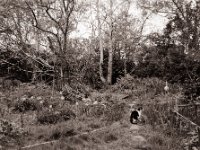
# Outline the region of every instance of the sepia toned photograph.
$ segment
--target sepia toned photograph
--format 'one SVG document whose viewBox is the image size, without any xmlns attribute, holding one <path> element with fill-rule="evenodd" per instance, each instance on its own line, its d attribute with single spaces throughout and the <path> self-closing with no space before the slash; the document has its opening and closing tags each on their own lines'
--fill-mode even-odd
<svg viewBox="0 0 200 150">
<path fill-rule="evenodd" d="M 200 0 L 0 0 L 0 150 L 200 150 Z"/>
</svg>

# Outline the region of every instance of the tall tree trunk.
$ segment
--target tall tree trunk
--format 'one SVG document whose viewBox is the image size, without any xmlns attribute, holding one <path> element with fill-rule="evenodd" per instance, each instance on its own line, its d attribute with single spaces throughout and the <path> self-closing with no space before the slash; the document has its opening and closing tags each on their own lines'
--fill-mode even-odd
<svg viewBox="0 0 200 150">
<path fill-rule="evenodd" d="M 198 51 L 199 49 L 199 41 L 198 43 L 199 39 L 199 26 L 198 25 L 199 21 L 197 20 L 199 20 L 199 16 L 197 16 L 199 15 L 195 16 L 195 22 L 194 20 L 195 28 L 194 32 L 195 30 L 194 35 L 194 43 L 195 51 Z M 197 8 L 198 10 L 198 7 Z"/>
<path fill-rule="evenodd" d="M 60 81 L 60 85 L 59 85 L 61 90 L 63 90 L 64 82 L 64 80 L 63 67 L 61 63 L 60 72 L 60 79 L 61 77 Z"/>
<path fill-rule="evenodd" d="M 124 40 L 123 44 L 124 58 L 124 74 L 126 77 L 127 73 L 127 60 L 126 47 L 125 42 Z"/>
<path fill-rule="evenodd" d="M 113 41 L 112 37 L 113 23 L 113 18 L 112 20 L 113 12 L 112 8 L 113 6 L 113 2 L 114 1 L 110 0 L 110 33 L 109 50 L 108 63 L 108 67 L 107 82 L 108 84 L 112 84 L 112 73 L 113 59 L 113 43 L 112 39 Z"/>
<path fill-rule="evenodd" d="M 37 28 L 34 29 L 35 34 L 36 48 L 36 49 L 38 53 L 40 49 L 40 41 L 39 36 L 39 32 Z M 34 64 L 34 60 L 33 62 L 33 66 L 32 64 L 33 69 L 32 78 L 32 83 L 35 83 L 36 79 L 37 65 L 37 63 Z M 39 16 L 40 15 L 38 9 L 36 9 L 36 15 Z"/>
<path fill-rule="evenodd" d="M 103 45 L 102 41 L 101 26 L 100 18 L 99 13 L 99 0 L 97 0 L 97 15 L 98 25 L 98 29 L 99 43 L 100 57 L 99 68 L 99 72 L 100 78 L 103 83 L 107 82 L 106 81 L 103 75 L 103 66 L 102 68 L 103 64 L 103 47 L 102 43 Z"/>
</svg>

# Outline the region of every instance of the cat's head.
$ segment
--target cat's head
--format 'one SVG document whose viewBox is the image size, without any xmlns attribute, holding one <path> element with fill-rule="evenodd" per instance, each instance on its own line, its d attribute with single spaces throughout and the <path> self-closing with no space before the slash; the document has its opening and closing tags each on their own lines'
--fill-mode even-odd
<svg viewBox="0 0 200 150">
<path fill-rule="evenodd" d="M 139 106 L 138 111 L 142 111 L 142 109 L 144 108 L 140 107 Z"/>
</svg>

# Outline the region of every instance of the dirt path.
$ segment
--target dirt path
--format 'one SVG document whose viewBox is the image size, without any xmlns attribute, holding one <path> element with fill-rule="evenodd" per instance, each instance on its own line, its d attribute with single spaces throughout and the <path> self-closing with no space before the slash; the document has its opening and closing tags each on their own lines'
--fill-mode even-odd
<svg viewBox="0 0 200 150">
<path fill-rule="evenodd" d="M 130 130 L 130 131 L 132 135 L 132 139 L 135 144 L 136 148 L 139 149 L 147 149 L 149 146 L 147 141 L 145 137 L 141 135 L 141 130 L 143 130 L 144 126 L 135 125 L 131 125 Z"/>
<path fill-rule="evenodd" d="M 108 150 L 109 148 L 111 149 L 118 150 L 116 149 L 122 150 L 120 149 L 127 150 L 145 150 L 150 149 L 149 146 L 147 139 L 142 134 L 145 128 L 147 128 L 145 124 L 131 124 L 129 121 L 129 114 L 127 113 L 125 118 L 125 122 L 119 125 L 118 128 L 122 131 L 120 135 L 121 139 L 111 144 L 113 146 L 109 147 L 108 145 Z M 113 93 L 113 97 L 114 96 L 118 97 L 118 99 L 122 99 L 126 94 L 119 94 Z M 116 145 L 119 145 L 119 148 L 116 147 Z"/>
<path fill-rule="evenodd" d="M 113 134 L 120 138 L 119 139 L 115 141 L 113 141 L 109 143 L 105 143 L 105 145 L 103 149 L 108 150 L 146 150 L 150 149 L 150 145 L 147 140 L 143 135 L 144 132 L 143 132 L 146 127 L 146 125 L 138 124 L 131 124 L 129 121 L 129 114 L 127 113 L 125 118 L 125 122 L 121 123 L 117 122 L 112 124 L 107 130 L 113 130 Z M 111 94 L 114 99 L 122 101 L 122 99 L 128 94 L 124 93 L 108 93 L 110 96 Z M 98 95 L 105 95 L 106 93 L 99 94 L 101 93 L 95 93 Z"/>
<path fill-rule="evenodd" d="M 142 134 L 142 130 L 146 127 L 139 125 L 131 125 L 128 127 L 120 127 L 122 128 L 118 130 L 122 130 L 121 133 L 121 135 L 119 135 L 121 139 L 119 139 L 116 141 L 112 143 L 107 145 L 107 149 L 120 150 L 147 150 L 149 147 L 149 145 L 146 139 Z"/>
</svg>

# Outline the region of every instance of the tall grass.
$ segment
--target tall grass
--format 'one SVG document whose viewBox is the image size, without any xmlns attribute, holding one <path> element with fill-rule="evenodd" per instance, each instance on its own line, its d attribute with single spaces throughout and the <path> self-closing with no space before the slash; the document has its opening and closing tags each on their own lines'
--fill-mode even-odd
<svg viewBox="0 0 200 150">
<path fill-rule="evenodd" d="M 131 96 L 124 101 L 129 103 L 136 102 L 136 106 L 143 106 L 143 117 L 142 119 L 145 124 L 151 126 L 146 130 L 145 136 L 149 136 L 148 141 L 151 145 L 151 149 L 158 150 L 181 150 L 180 142 L 181 136 L 178 135 L 174 123 L 174 114 L 171 112 L 173 111 L 176 99 L 182 98 L 182 90 L 179 85 L 175 85 L 169 84 L 170 89 L 168 93 L 164 92 L 165 82 L 157 78 L 135 78 L 131 76 L 127 76 L 127 77 L 120 79 L 117 84 L 112 87 L 112 92 L 115 91 L 124 92 Z M 154 130 L 149 130 L 149 128 L 152 129 Z"/>
<path fill-rule="evenodd" d="M 24 127 L 28 132 L 27 138 L 25 139 L 26 145 L 53 140 L 59 140 L 59 142 L 55 143 L 51 146 L 42 146 L 36 148 L 38 149 L 81 149 L 85 148 L 92 149 L 105 149 L 107 145 L 111 149 L 115 149 L 118 145 L 118 149 L 122 149 L 123 146 L 131 147 L 134 145 L 132 135 L 130 134 L 129 111 L 126 106 L 137 99 L 139 104 L 144 106 L 144 113 L 146 116 L 144 120 L 148 124 L 154 129 L 160 132 L 148 131 L 148 128 L 144 133 L 151 145 L 153 149 L 162 150 L 176 147 L 176 143 L 171 143 L 176 137 L 172 137 L 171 134 L 167 135 L 169 131 L 168 127 L 170 124 L 169 122 L 171 118 L 170 111 L 173 106 L 173 102 L 176 96 L 179 96 L 176 91 L 177 89 L 173 87 L 169 94 L 165 94 L 163 89 L 165 82 L 155 78 L 149 79 L 151 78 L 144 79 L 134 78 L 129 76 L 120 80 L 117 83 L 104 93 L 95 92 L 91 97 L 92 100 L 104 103 L 105 106 L 97 104 L 97 105 L 86 106 L 83 102 L 79 102 L 79 105 L 71 105 L 66 104 L 66 101 L 62 101 L 61 100 L 58 91 L 54 93 L 53 98 L 49 97 L 52 95 L 52 89 L 45 86 L 44 90 L 42 91 L 35 86 L 30 85 L 19 88 L 19 93 L 12 97 L 13 99 L 22 97 L 26 94 L 28 101 L 32 96 L 34 104 L 39 104 L 37 97 L 41 97 L 47 104 L 37 111 L 37 125 L 34 121 L 32 125 L 27 125 Z M 124 93 L 130 95 L 130 98 L 126 99 L 122 99 Z M 54 105 L 53 109 L 49 109 L 48 105 Z M 90 133 L 91 131 L 95 131 L 99 130 L 98 132 Z M 167 138 L 168 144 L 164 143 Z M 80 135 L 86 132 L 89 134 Z M 61 101 L 63 103 L 61 107 L 60 105 Z M 31 110 L 29 113 L 35 113 Z M 89 108 L 87 113 L 85 110 Z M 171 148 L 169 144 L 173 145 Z M 22 113 L 28 113 L 26 111 Z M 127 145 L 123 143 L 125 141 Z"/>
</svg>

